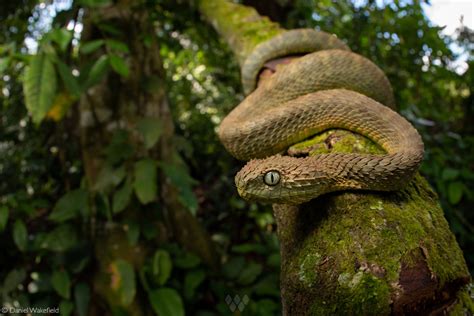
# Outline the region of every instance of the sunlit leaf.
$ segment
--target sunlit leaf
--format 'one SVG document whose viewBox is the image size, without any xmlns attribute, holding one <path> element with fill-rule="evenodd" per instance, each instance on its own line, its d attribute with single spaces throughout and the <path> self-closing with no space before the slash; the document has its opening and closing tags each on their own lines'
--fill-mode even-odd
<svg viewBox="0 0 474 316">
<path fill-rule="evenodd" d="M 50 118 L 57 122 L 62 120 L 62 119 L 66 114 L 71 106 L 72 106 L 77 99 L 77 98 L 66 92 L 62 92 L 58 94 L 57 94 L 55 98 L 52 106 L 46 115 L 46 117 Z"/>
<path fill-rule="evenodd" d="M 135 163 L 134 174 L 134 182 L 133 186 L 137 197 L 142 204 L 146 204 L 151 202 L 155 200 L 158 191 L 157 184 L 157 166 L 155 161 L 151 159 L 144 159 Z"/>
<path fill-rule="evenodd" d="M 25 104 L 35 123 L 40 123 L 52 106 L 56 91 L 57 83 L 56 74 L 52 60 L 44 53 L 41 52 L 36 55 L 32 56 L 28 65 L 26 68 L 23 81 L 23 86 L 25 97 Z"/>
</svg>

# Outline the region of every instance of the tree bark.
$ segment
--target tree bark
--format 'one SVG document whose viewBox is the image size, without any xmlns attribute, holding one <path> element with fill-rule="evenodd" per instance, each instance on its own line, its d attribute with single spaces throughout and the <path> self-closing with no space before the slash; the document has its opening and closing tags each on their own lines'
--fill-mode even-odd
<svg viewBox="0 0 474 316">
<path fill-rule="evenodd" d="M 423 177 L 418 174 L 404 190 L 388 193 L 354 191 L 327 194 L 300 206 L 274 205 L 274 211 L 281 248 L 281 295 L 284 315 L 325 315 L 338 314 L 371 315 L 438 314 L 443 313 L 462 314 L 466 311 L 474 312 L 474 308 L 465 285 L 469 282 L 470 277 L 463 255 L 444 217 L 437 196 Z M 254 9 L 222 0 L 198 0 L 198 9 L 206 21 L 211 24 L 228 44 L 241 64 L 257 44 L 265 41 L 283 31 L 279 26 L 258 15 Z M 311 140 L 292 147 L 288 154 L 311 154 L 339 152 L 381 153 L 381 149 L 364 137 L 342 130 L 323 132 Z M 273 69 L 267 69 L 261 74 L 266 77 L 271 76 Z"/>
</svg>

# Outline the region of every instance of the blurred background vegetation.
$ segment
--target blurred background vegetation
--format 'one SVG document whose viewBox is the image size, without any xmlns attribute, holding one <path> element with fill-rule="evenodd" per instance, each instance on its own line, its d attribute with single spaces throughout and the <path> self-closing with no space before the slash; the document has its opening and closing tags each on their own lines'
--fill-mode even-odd
<svg viewBox="0 0 474 316">
<path fill-rule="evenodd" d="M 119 77 L 128 77 L 131 54 L 118 29 L 102 24 L 107 39 L 84 42 L 81 38 L 83 15 L 112 2 L 107 0 L 17 0 L 0 4 L 0 98 L 1 102 L 0 151 L 0 263 L 0 300 L 4 306 L 59 306 L 63 315 L 153 313 L 164 315 L 194 314 L 199 315 L 233 314 L 226 303 L 226 296 L 247 295 L 250 299 L 244 313 L 251 315 L 274 315 L 279 313 L 279 250 L 270 206 L 250 204 L 239 198 L 233 187 L 233 177 L 242 164 L 227 154 L 217 139 L 215 130 L 224 115 L 243 98 L 236 61 L 211 27 L 201 21 L 198 13 L 188 3 L 162 0 L 137 1 L 135 5 L 146 7 L 152 20 L 164 67 L 165 85 L 175 127 L 174 143 L 181 160 L 181 167 L 163 170 L 180 190 L 182 205 L 196 217 L 212 239 L 218 265 L 207 264 L 198 254 L 186 250 L 172 238 L 163 238 L 163 210 L 146 187 L 154 178 L 149 156 L 137 158 L 135 145 L 130 143 L 126 131 L 118 130 L 101 153 L 116 169 L 101 172 L 99 188 L 89 188 L 84 178 L 84 163 L 76 129 L 78 100 L 105 76 L 112 72 Z M 423 14 L 424 1 L 361 1 L 341 0 L 249 1 L 242 2 L 255 7 L 286 28 L 311 27 L 337 34 L 356 52 L 367 57 L 383 69 L 392 83 L 400 112 L 415 125 L 422 135 L 427 150 L 421 171 L 438 193 L 446 216 L 471 268 L 474 272 L 474 105 L 473 97 L 474 77 L 474 33 L 460 23 L 455 37 L 444 36 Z M 102 255 L 114 258 L 107 267 L 110 291 L 102 291 L 96 276 Z M 155 144 L 161 133 L 144 120 L 138 129 L 147 147 Z M 452 49 L 453 45 L 469 56 L 467 69 L 455 69 L 457 56 Z M 30 99 L 33 83 L 46 83 L 43 100 Z M 105 48 L 105 53 L 87 67 L 82 64 L 83 57 Z M 153 249 L 144 255 L 131 252 L 140 248 Z M 118 226 L 126 235 L 113 234 Z M 40 68 L 43 76 L 34 75 Z M 114 243 L 105 243 L 111 237 Z"/>
</svg>

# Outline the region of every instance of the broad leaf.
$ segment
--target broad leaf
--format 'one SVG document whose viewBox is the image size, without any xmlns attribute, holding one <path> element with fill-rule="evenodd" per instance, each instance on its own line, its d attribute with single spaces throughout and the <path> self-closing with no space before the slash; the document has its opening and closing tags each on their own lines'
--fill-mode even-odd
<svg viewBox="0 0 474 316">
<path fill-rule="evenodd" d="M 202 282 L 205 278 L 205 272 L 202 270 L 189 271 L 185 278 L 184 285 L 184 296 L 189 299 L 193 297 L 196 289 Z"/>
<path fill-rule="evenodd" d="M 18 287 L 18 285 L 24 281 L 26 277 L 26 273 L 24 269 L 15 269 L 10 271 L 4 279 L 2 288 L 4 294 L 8 293 L 14 290 Z"/>
<path fill-rule="evenodd" d="M 149 292 L 149 299 L 153 309 L 157 315 L 162 316 L 184 316 L 184 310 L 183 303 L 181 298 L 176 290 L 169 288 L 160 288 L 160 289 Z"/>
<path fill-rule="evenodd" d="M 77 233 L 71 225 L 66 225 L 62 225 L 57 227 L 52 231 L 48 233 L 42 241 L 40 247 L 45 249 L 58 252 L 62 252 L 71 248 L 77 244 L 78 240 Z"/>
<path fill-rule="evenodd" d="M 157 195 L 158 188 L 157 187 L 157 166 L 155 161 L 151 159 L 144 159 L 135 163 L 134 174 L 134 189 L 137 197 L 142 204 L 146 204 L 154 201 Z"/>
<path fill-rule="evenodd" d="M 118 292 L 120 299 L 122 305 L 127 306 L 131 304 L 135 296 L 136 292 L 135 272 L 132 265 L 125 260 L 119 259 L 113 263 L 112 271 L 117 274 L 113 278 L 118 282 L 114 282 L 113 289 Z"/>
<path fill-rule="evenodd" d="M 60 312 L 60 316 L 67 316 L 71 315 L 74 309 L 74 305 L 72 302 L 65 300 L 64 300 L 60 302 L 59 307 Z"/>
<path fill-rule="evenodd" d="M 454 205 L 460 202 L 461 199 L 463 194 L 464 185 L 462 182 L 456 181 L 458 182 L 453 182 L 449 183 L 448 190 L 448 194 L 449 202 Z"/>
<path fill-rule="evenodd" d="M 82 92 L 82 91 L 78 83 L 77 78 L 72 75 L 72 72 L 68 65 L 67 65 L 60 60 L 58 60 L 56 64 L 61 78 L 64 85 L 69 92 L 73 95 L 77 97 L 79 97 Z"/>
<path fill-rule="evenodd" d="M 23 80 L 23 86 L 25 97 L 25 103 L 28 110 L 32 117 L 34 122 L 38 124 L 45 116 L 53 104 L 57 86 L 56 74 L 52 60 L 44 53 L 41 52 L 36 55 L 32 56 L 28 65 L 26 68 Z"/>
<path fill-rule="evenodd" d="M 157 250 L 154 255 L 153 260 L 152 271 L 156 281 L 160 285 L 165 284 L 171 274 L 172 268 L 172 262 L 170 256 L 168 252 L 164 250 Z"/>
<path fill-rule="evenodd" d="M 58 294 L 64 298 L 69 299 L 70 297 L 70 292 L 71 282 L 67 271 L 62 270 L 64 271 L 55 271 L 52 276 L 51 281 L 53 287 Z"/>
<path fill-rule="evenodd" d="M 88 77 L 83 88 L 83 90 L 85 90 L 97 84 L 103 79 L 109 68 L 109 59 L 107 55 L 103 55 L 94 63 L 89 72 Z"/>
<path fill-rule="evenodd" d="M 106 42 L 103 40 L 92 40 L 94 41 L 87 42 L 81 45 L 80 48 L 80 52 L 83 54 L 89 54 L 95 51 L 101 47 Z"/>
<path fill-rule="evenodd" d="M 126 181 L 121 188 L 114 193 L 113 197 L 112 206 L 112 210 L 114 214 L 116 214 L 122 212 L 128 205 L 130 201 L 133 191 L 132 184 L 127 181 Z"/>
<path fill-rule="evenodd" d="M 14 224 L 13 229 L 13 239 L 19 250 L 24 251 L 26 250 L 28 238 L 27 231 L 25 224 L 19 219 L 17 219 Z"/>
<path fill-rule="evenodd" d="M 112 50 L 117 52 L 128 53 L 129 53 L 129 49 L 127 45 L 123 42 L 115 40 L 111 40 L 111 39 L 106 41 L 106 45 Z"/>
<path fill-rule="evenodd" d="M 54 208 L 52 213 L 49 215 L 49 219 L 58 222 L 63 222 L 76 217 L 82 214 L 88 214 L 88 194 L 86 190 L 81 189 L 77 189 L 66 193 L 64 196 L 59 199 Z"/>
<path fill-rule="evenodd" d="M 127 64 L 125 60 L 121 57 L 117 55 L 111 54 L 109 56 L 109 60 L 110 64 L 114 70 L 116 72 L 120 75 L 124 77 L 128 77 L 129 73 L 129 69 Z"/>
<path fill-rule="evenodd" d="M 162 125 L 160 119 L 151 117 L 147 117 L 140 120 L 137 124 L 137 129 L 141 134 L 143 138 L 145 146 L 148 149 L 152 148 L 156 143 L 159 139 L 162 133 Z"/>
<path fill-rule="evenodd" d="M 53 29 L 48 35 L 49 38 L 53 41 L 57 43 L 59 47 L 62 51 L 65 51 L 73 36 L 72 32 L 64 28 L 59 28 L 61 29 Z"/>
</svg>

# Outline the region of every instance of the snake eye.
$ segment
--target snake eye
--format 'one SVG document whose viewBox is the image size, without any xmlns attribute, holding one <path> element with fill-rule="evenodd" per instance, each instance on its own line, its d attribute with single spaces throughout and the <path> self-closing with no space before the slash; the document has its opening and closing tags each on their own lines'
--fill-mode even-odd
<svg viewBox="0 0 474 316">
<path fill-rule="evenodd" d="M 270 186 L 274 186 L 278 184 L 280 180 L 280 173 L 277 171 L 268 171 L 264 176 L 264 183 Z"/>
</svg>

